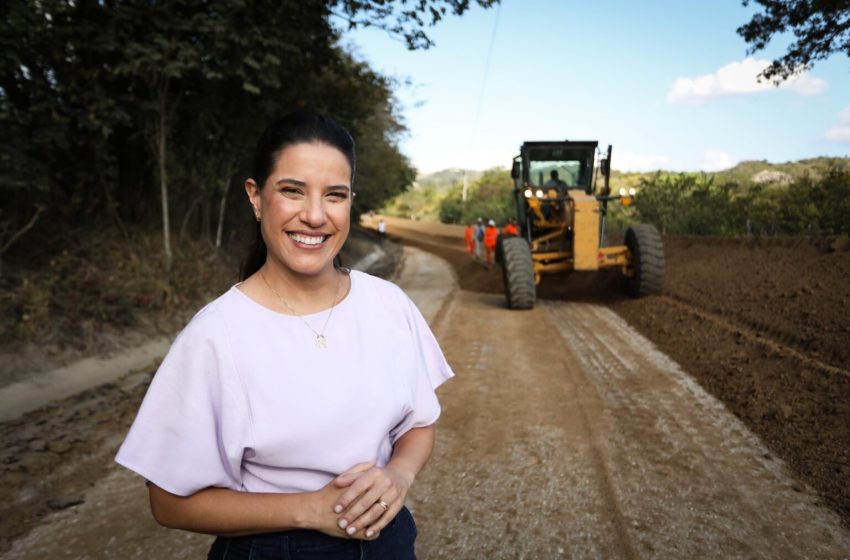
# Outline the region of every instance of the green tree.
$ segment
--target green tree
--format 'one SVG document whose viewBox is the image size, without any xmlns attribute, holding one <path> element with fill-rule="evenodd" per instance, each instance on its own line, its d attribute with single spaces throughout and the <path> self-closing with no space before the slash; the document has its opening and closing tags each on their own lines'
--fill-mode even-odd
<svg viewBox="0 0 850 560">
<path fill-rule="evenodd" d="M 774 60 L 762 74 L 765 78 L 780 82 L 811 67 L 815 61 L 825 59 L 835 53 L 843 53 L 850 56 L 850 0 L 813 1 L 809 0 L 754 0 L 764 11 L 755 14 L 749 22 L 739 27 L 736 32 L 749 44 L 748 53 L 754 53 L 765 49 L 774 36 L 790 32 L 797 40 L 789 45 L 784 55 Z M 743 0 L 743 5 L 748 6 L 752 0 Z"/>
<path fill-rule="evenodd" d="M 329 3 L 336 14 L 348 23 L 349 28 L 366 27 L 377 27 L 403 40 L 409 50 L 426 49 L 434 44 L 423 28 L 434 26 L 448 14 L 461 15 L 467 11 L 471 4 L 470 0 L 415 0 L 409 3 L 405 0 L 398 2 L 383 0 L 336 0 Z M 497 4 L 500 0 L 476 0 L 477 5 L 487 8 Z"/>
<path fill-rule="evenodd" d="M 513 189 L 513 182 L 508 171 L 497 167 L 485 171 L 480 178 L 470 186 L 469 195 L 466 201 L 462 201 L 462 184 L 456 184 L 449 191 L 441 203 L 440 220 L 446 223 L 471 223 L 479 217 L 486 219 L 492 219 L 500 225 L 504 224 L 510 219 L 516 217 L 516 213 Z"/>
<path fill-rule="evenodd" d="M 413 169 L 396 145 L 406 128 L 394 109 L 393 83 L 352 58 L 339 45 L 339 18 L 351 26 L 374 25 L 402 37 L 411 49 L 430 46 L 425 30 L 450 13 L 463 14 L 472 2 L 457 0 L 364 0 L 197 1 L 153 2 L 68 2 L 64 0 L 9 0 L 0 4 L 0 197 L 4 232 L 27 230 L 9 252 L 46 256 L 69 244 L 67 230 L 90 230 L 111 221 L 126 233 L 136 225 L 162 223 L 163 249 L 168 263 L 172 220 L 182 232 L 198 232 L 221 244 L 223 225 L 239 226 L 244 207 L 227 203 L 242 194 L 235 188 L 248 171 L 253 141 L 269 120 L 299 107 L 330 113 L 350 128 L 358 140 L 359 162 L 357 211 L 378 207 L 385 198 L 403 190 L 413 179 Z M 45 214 L 32 226 L 28 224 L 41 206 Z M 490 7 L 494 1 L 477 0 L 477 4 Z"/>
<path fill-rule="evenodd" d="M 850 168 L 835 166 L 831 168 L 818 183 L 818 203 L 820 207 L 821 228 L 825 233 L 850 235 Z"/>
</svg>

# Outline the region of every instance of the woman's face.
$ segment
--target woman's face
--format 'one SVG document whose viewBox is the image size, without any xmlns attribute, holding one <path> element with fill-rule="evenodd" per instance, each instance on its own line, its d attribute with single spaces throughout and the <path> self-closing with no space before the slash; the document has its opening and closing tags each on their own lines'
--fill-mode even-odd
<svg viewBox="0 0 850 560">
<path fill-rule="evenodd" d="M 287 147 L 278 154 L 275 167 L 261 190 L 250 178 L 245 185 L 252 204 L 261 217 L 261 231 L 268 250 L 268 259 L 273 259 L 286 270 L 300 276 L 316 276 L 333 270 L 333 260 L 343 245 L 349 233 L 352 195 L 351 186 L 351 169 L 345 155 L 337 149 L 321 142 L 295 144 Z"/>
</svg>

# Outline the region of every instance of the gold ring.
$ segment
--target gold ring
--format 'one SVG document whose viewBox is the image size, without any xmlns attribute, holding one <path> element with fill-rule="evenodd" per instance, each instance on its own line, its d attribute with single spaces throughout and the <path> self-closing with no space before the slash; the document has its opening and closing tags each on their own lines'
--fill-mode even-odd
<svg viewBox="0 0 850 560">
<path fill-rule="evenodd" d="M 389 505 L 385 502 L 383 500 L 379 500 L 378 503 L 378 504 L 384 508 L 384 511 L 388 511 L 389 507 Z"/>
</svg>

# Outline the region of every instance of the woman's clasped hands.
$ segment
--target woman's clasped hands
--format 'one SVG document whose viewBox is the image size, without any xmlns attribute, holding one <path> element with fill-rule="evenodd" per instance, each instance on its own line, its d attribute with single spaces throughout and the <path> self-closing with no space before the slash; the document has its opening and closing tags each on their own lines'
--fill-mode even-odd
<svg viewBox="0 0 850 560">
<path fill-rule="evenodd" d="M 413 477 L 389 466 L 375 467 L 375 460 L 358 464 L 336 477 L 328 486 L 343 491 L 337 495 L 333 505 L 333 511 L 337 516 L 336 521 L 338 529 L 351 538 L 374 540 L 379 536 L 380 531 L 392 521 L 404 505 L 405 497 L 413 482 Z"/>
</svg>

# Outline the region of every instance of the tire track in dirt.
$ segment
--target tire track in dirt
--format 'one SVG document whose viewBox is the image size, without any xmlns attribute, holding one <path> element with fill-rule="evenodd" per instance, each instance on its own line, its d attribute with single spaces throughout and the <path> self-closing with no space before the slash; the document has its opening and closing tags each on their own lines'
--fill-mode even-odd
<svg viewBox="0 0 850 560">
<path fill-rule="evenodd" d="M 584 399 L 577 399 L 575 403 L 583 422 L 583 428 L 589 435 L 590 447 L 595 474 L 606 506 L 613 514 L 613 520 L 619 530 L 612 536 L 617 539 L 624 558 L 633 559 L 640 557 L 637 552 L 631 537 L 629 525 L 622 508 L 610 466 L 612 462 L 610 451 L 605 443 L 605 439 L 595 427 L 600 417 L 600 410 L 604 410 L 604 406 L 599 395 L 585 376 L 577 376 L 574 382 L 582 387 L 582 391 L 595 397 L 591 408 Z M 556 316 L 550 315 L 561 334 L 558 341 L 566 356 L 572 354 L 573 350 L 564 339 L 569 336 L 560 324 Z M 546 305 L 546 301 L 541 301 L 540 305 Z"/>
<path fill-rule="evenodd" d="M 554 331 L 542 309 L 513 315 L 504 308 L 501 297 L 460 291 L 437 333 L 457 376 L 439 392 L 445 410 L 438 426 L 438 443 L 432 461 L 415 485 L 410 502 L 421 527 L 418 551 L 421 558 L 474 559 L 588 557 L 611 558 L 636 558 L 600 463 L 605 462 L 598 447 L 601 443 L 587 429 L 600 412 L 596 401 L 576 381 L 575 363 L 570 362 L 560 344 L 543 344 L 535 335 Z M 578 399 L 583 406 L 571 406 Z"/>
<path fill-rule="evenodd" d="M 695 306 L 684 297 L 675 293 L 667 292 L 659 298 L 681 309 L 686 312 L 738 336 L 745 338 L 749 341 L 765 347 L 772 351 L 808 366 L 830 374 L 840 375 L 850 378 L 850 370 L 845 369 L 828 364 L 795 348 L 784 343 L 782 334 L 778 331 L 773 331 L 768 327 L 736 317 L 729 319 L 706 309 Z"/>
<path fill-rule="evenodd" d="M 841 527 L 839 517 L 823 506 L 813 490 L 797 486 L 782 462 L 772 458 L 760 440 L 671 361 L 608 309 L 588 304 L 542 302 L 605 406 L 605 413 L 598 427 L 609 451 L 611 476 L 628 526 L 634 528 L 633 537 L 640 557 L 697 557 L 707 555 L 726 558 L 845 558 L 850 547 L 850 535 Z"/>
</svg>

